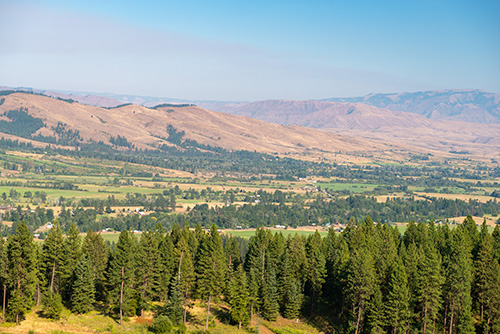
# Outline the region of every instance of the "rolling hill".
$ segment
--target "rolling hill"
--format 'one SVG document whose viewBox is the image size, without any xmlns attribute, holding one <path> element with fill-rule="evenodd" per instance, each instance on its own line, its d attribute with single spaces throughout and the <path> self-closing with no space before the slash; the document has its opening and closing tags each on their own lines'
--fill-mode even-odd
<svg viewBox="0 0 500 334">
<path fill-rule="evenodd" d="M 232 150 L 243 150 L 267 153 L 290 154 L 300 158 L 320 158 L 346 160 L 346 155 L 386 160 L 400 160 L 409 154 L 429 154 L 451 157 L 457 152 L 481 158 L 498 158 L 500 150 L 500 125 L 429 119 L 423 115 L 380 108 L 358 103 L 315 101 L 293 101 L 273 100 L 247 103 L 219 104 L 217 109 L 224 112 L 212 111 L 192 105 L 182 105 L 166 104 L 151 108 L 140 105 L 129 104 L 106 108 L 82 104 L 74 101 L 48 97 L 44 95 L 18 92 L 11 93 L 5 92 L 0 98 L 0 130 L 7 138 L 21 138 L 25 141 L 45 141 L 49 138 L 65 138 L 78 132 L 79 141 L 113 143 L 123 137 L 127 145 L 132 144 L 139 149 L 156 149 L 164 145 L 174 145 L 169 139 L 169 126 L 179 133 L 183 133 L 183 140 L 192 140 L 200 144 Z M 30 121 L 40 125 L 27 135 L 14 132 L 16 118 L 23 117 L 23 113 L 29 115 Z M 71 143 L 56 142 L 61 145 L 71 145 Z M 334 157 L 340 152 L 344 153 L 342 157 Z M 13 110 L 19 114 L 9 114 Z"/>
<path fill-rule="evenodd" d="M 164 145 L 173 145 L 169 138 L 169 126 L 179 133 L 184 132 L 183 140 L 189 139 L 201 144 L 224 148 L 230 150 L 244 150 L 271 153 L 283 153 L 314 155 L 320 156 L 341 151 L 371 153 L 394 149 L 390 145 L 360 138 L 354 138 L 330 132 L 295 126 L 281 126 L 246 117 L 211 111 L 190 105 L 185 106 L 163 105 L 152 109 L 138 105 L 126 105 L 115 108 L 102 108 L 48 97 L 41 95 L 15 92 L 0 97 L 0 129 L 9 137 L 20 136 L 13 129 L 19 127 L 19 121 L 30 125 L 22 127 L 25 138 L 34 141 L 40 136 L 60 138 L 77 132 L 82 142 L 91 141 L 109 143 L 120 136 L 140 149 L 154 149 Z M 33 122 L 33 128 L 28 136 L 26 134 Z"/>
<path fill-rule="evenodd" d="M 424 115 L 403 111 L 397 111 L 355 102 L 301 101 L 275 100 L 268 100 L 246 103 L 231 103 L 223 104 L 219 103 L 201 104 L 202 106 L 223 112 L 251 117 L 279 124 L 305 126 L 334 132 L 355 137 L 361 137 L 401 145 L 407 145 L 425 150 L 435 150 L 443 152 L 467 152 L 498 157 L 500 150 L 500 124 L 459 121 L 453 119 L 430 119 Z"/>
</svg>

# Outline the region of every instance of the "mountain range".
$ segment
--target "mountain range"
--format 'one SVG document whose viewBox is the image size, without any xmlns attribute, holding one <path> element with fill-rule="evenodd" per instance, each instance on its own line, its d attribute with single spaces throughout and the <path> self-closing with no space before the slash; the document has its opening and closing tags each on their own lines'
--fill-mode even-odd
<svg viewBox="0 0 500 334">
<path fill-rule="evenodd" d="M 395 156 L 402 152 L 426 153 L 449 156 L 451 152 L 466 152 L 478 156 L 497 158 L 500 151 L 500 95 L 473 90 L 387 94 L 372 94 L 364 97 L 305 101 L 273 100 L 250 102 L 199 101 L 196 106 L 189 104 L 177 105 L 183 102 L 195 102 L 164 98 L 170 103 L 156 108 L 128 102 L 139 100 L 149 105 L 155 104 L 155 98 L 144 98 L 131 95 L 113 97 L 91 94 L 83 95 L 44 91 L 34 91 L 37 95 L 22 92 L 34 92 L 28 88 L 16 88 L 18 92 L 1 97 L 0 113 L 4 112 L 3 121 L 10 121 L 4 117 L 7 111 L 25 107 L 32 116 L 41 118 L 46 125 L 34 134 L 54 135 L 52 129 L 60 122 L 67 124 L 68 128 L 78 130 L 84 138 L 109 142 L 111 137 L 122 135 L 138 147 L 153 148 L 166 143 L 168 125 L 185 132 L 186 139 L 191 139 L 203 144 L 234 150 L 244 149 L 254 151 L 323 156 L 337 152 L 353 152 L 358 155 Z"/>
</svg>

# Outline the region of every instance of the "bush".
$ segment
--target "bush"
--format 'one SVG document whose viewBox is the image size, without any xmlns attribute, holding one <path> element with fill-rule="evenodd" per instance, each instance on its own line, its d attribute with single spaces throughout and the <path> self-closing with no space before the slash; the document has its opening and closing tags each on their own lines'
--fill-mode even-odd
<svg viewBox="0 0 500 334">
<path fill-rule="evenodd" d="M 150 330 L 155 333 L 160 334 L 172 333 L 173 325 L 170 319 L 166 316 L 158 316 L 153 320 L 153 324 L 150 326 Z"/>
<path fill-rule="evenodd" d="M 60 294 L 55 294 L 49 291 L 43 295 L 42 300 L 42 315 L 47 318 L 58 320 L 60 319 L 63 308 L 62 299 Z"/>
</svg>

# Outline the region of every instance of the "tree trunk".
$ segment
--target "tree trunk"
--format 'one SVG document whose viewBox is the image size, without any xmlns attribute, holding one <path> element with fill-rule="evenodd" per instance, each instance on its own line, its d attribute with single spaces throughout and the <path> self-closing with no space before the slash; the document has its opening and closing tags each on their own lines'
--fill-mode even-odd
<svg viewBox="0 0 500 334">
<path fill-rule="evenodd" d="M 124 281 L 123 276 L 124 278 L 124 266 L 122 266 L 122 278 L 120 294 L 120 326 L 124 325 L 123 324 L 123 312 L 122 307 L 123 299 Z"/>
<path fill-rule="evenodd" d="M 37 295 L 36 306 L 39 306 L 41 302 L 41 297 L 40 284 L 37 284 Z"/>
<path fill-rule="evenodd" d="M 449 334 L 453 333 L 452 332 L 453 325 L 454 307 L 454 301 L 455 301 L 453 298 L 451 309 L 450 308 L 451 315 L 450 319 Z"/>
<path fill-rule="evenodd" d="M 181 270 L 183 255 L 184 251 L 182 251 L 180 257 L 178 271 L 178 281 L 180 285 L 181 275 Z"/>
<path fill-rule="evenodd" d="M 362 308 L 360 305 L 358 308 L 358 316 L 356 325 L 356 329 L 355 334 L 358 334 L 359 330 L 359 326 L 361 321 Z"/>
<path fill-rule="evenodd" d="M 55 273 L 55 262 L 56 262 L 54 258 L 53 267 L 51 281 L 50 289 L 53 294 L 53 290 L 54 292 L 53 288 Z"/>
<path fill-rule="evenodd" d="M 426 334 L 427 326 L 427 309 L 429 308 L 425 307 L 424 310 L 424 317 L 423 330 L 423 334 Z"/>
<path fill-rule="evenodd" d="M 240 319 L 238 326 L 238 329 L 241 329 L 241 323 L 242 323 Z"/>
<path fill-rule="evenodd" d="M 250 323 L 252 323 L 253 319 L 253 311 L 254 301 L 252 300 L 250 307 Z"/>
<path fill-rule="evenodd" d="M 209 317 L 210 305 L 212 296 L 210 294 L 209 297 L 207 305 L 207 311 L 206 324 L 205 329 L 208 330 Z"/>
<path fill-rule="evenodd" d="M 446 334 L 447 321 L 448 305 L 446 302 L 445 310 L 444 319 L 443 330 L 443 334 Z"/>
</svg>

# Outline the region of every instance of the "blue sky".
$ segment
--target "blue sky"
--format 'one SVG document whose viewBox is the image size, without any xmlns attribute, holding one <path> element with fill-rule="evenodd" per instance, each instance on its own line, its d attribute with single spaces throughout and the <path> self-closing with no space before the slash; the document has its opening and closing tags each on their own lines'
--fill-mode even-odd
<svg viewBox="0 0 500 334">
<path fill-rule="evenodd" d="M 0 85 L 27 86 L 34 88 L 144 95 L 199 100 L 315 99 L 333 97 L 357 96 L 374 93 L 463 88 L 476 88 L 500 94 L 500 1 L 427 1 L 188 1 L 49 1 L 0 1 Z"/>
</svg>

